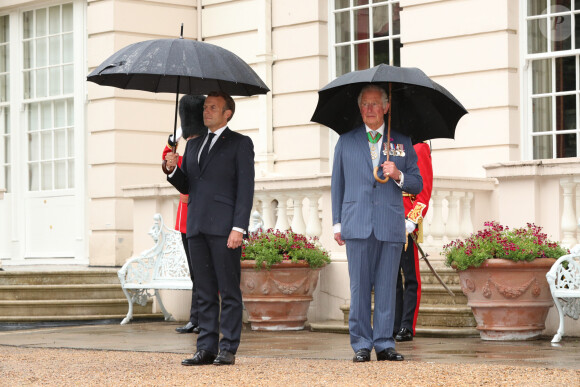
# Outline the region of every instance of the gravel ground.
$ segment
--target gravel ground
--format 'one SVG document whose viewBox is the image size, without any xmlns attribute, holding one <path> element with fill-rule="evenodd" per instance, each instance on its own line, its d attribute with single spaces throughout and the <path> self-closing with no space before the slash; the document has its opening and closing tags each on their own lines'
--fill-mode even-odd
<svg viewBox="0 0 580 387">
<path fill-rule="evenodd" d="M 414 361 L 396 362 L 375 362 L 356 364 L 346 360 L 322 360 L 237 357 L 235 366 L 215 366 L 185 367 L 180 365 L 183 354 L 165 353 L 55 349 L 0 346 L 0 386 L 173 386 L 196 385 L 241 386 L 303 386 L 336 385 L 341 386 L 364 385 L 451 386 L 580 386 L 580 370 L 538 368 L 471 364 L 437 364 Z"/>
</svg>

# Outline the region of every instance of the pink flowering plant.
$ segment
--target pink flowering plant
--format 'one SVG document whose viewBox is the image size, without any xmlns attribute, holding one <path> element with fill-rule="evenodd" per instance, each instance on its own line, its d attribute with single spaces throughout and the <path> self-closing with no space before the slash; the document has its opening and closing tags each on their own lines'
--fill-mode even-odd
<svg viewBox="0 0 580 387">
<path fill-rule="evenodd" d="M 511 229 L 496 222 L 485 222 L 485 228 L 473 234 L 464 240 L 455 240 L 443 247 L 443 252 L 446 257 L 445 264 L 459 270 L 464 270 L 471 267 L 479 267 L 485 260 L 494 258 L 518 261 L 531 261 L 537 258 L 558 258 L 563 255 L 568 254 L 568 250 L 562 247 L 556 242 L 548 240 L 547 235 L 542 232 L 542 228 L 528 222 L 526 227 Z"/>
<path fill-rule="evenodd" d="M 269 229 L 264 232 L 251 233 L 242 246 L 242 253 L 241 260 L 256 260 L 256 270 L 261 269 L 264 263 L 267 270 L 274 264 L 281 263 L 285 261 L 296 263 L 303 261 L 307 262 L 311 268 L 318 268 L 330 263 L 330 258 L 328 252 L 320 246 L 317 238 L 309 238 L 302 234 L 295 233 L 289 230 L 283 232 L 278 230 Z"/>
</svg>

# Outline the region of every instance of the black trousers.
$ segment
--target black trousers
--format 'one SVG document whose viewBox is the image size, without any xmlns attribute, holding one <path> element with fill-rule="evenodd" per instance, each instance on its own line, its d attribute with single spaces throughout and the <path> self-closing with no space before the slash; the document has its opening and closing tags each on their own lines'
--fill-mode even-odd
<svg viewBox="0 0 580 387">
<path fill-rule="evenodd" d="M 242 326 L 242 313 L 243 309 L 240 285 L 241 267 L 240 261 L 241 255 L 241 247 L 232 250 L 227 247 L 227 236 L 218 236 L 203 234 L 199 234 L 188 239 L 189 251 L 191 255 L 193 270 L 196 280 L 196 287 L 198 295 L 199 316 L 198 320 L 200 329 L 200 333 L 197 339 L 197 350 L 205 350 L 215 354 L 219 351 L 225 350 L 235 354 L 239 345 Z M 220 314 L 220 297 L 221 299 L 221 317 Z M 220 332 L 222 336 L 220 341 Z"/>
<path fill-rule="evenodd" d="M 412 331 L 414 336 L 421 294 L 421 283 L 418 258 L 415 254 L 414 243 L 410 235 L 408 238 L 407 251 L 403 250 L 401 255 L 400 266 L 397 278 L 396 298 L 395 319 L 393 330 L 395 335 L 400 328 L 406 328 Z M 404 285 L 403 281 L 404 276 Z"/>
<path fill-rule="evenodd" d="M 185 233 L 181 233 L 182 240 L 185 252 L 187 259 L 190 276 L 193 284 L 192 291 L 192 295 L 190 311 L 190 317 L 189 321 L 195 326 L 199 325 L 198 324 L 198 314 L 199 316 L 198 307 L 198 299 L 195 280 L 194 278 L 193 267 L 189 252 L 189 248 L 187 240 Z"/>
</svg>

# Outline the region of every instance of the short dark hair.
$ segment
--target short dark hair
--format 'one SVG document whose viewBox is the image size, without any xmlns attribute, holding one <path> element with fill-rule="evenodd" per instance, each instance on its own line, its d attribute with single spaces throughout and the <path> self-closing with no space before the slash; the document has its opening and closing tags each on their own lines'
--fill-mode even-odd
<svg viewBox="0 0 580 387">
<path fill-rule="evenodd" d="M 208 93 L 207 97 L 220 97 L 224 99 L 225 101 L 225 110 L 231 110 L 232 112 L 231 116 L 229 117 L 227 121 L 230 121 L 233 116 L 235 112 L 235 103 L 232 97 L 228 94 L 224 92 L 220 91 L 215 91 Z"/>
</svg>

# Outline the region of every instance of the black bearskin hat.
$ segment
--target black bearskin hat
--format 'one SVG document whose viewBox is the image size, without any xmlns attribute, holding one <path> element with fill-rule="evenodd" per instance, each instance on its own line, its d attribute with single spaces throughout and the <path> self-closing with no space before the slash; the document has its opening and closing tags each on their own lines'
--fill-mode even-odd
<svg viewBox="0 0 580 387">
<path fill-rule="evenodd" d="M 194 135 L 205 135 L 208 130 L 203 121 L 203 107 L 205 100 L 205 96 L 193 95 L 184 95 L 179 102 L 179 113 L 182 131 L 183 133 L 183 138 L 186 139 Z"/>
</svg>

